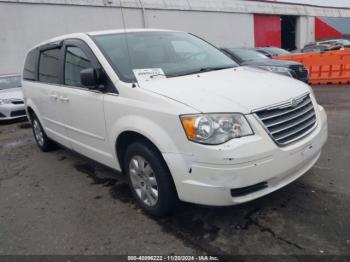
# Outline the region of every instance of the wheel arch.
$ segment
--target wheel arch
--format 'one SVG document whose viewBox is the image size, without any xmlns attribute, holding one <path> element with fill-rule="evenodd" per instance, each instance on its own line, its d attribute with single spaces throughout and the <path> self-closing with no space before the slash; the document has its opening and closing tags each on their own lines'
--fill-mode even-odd
<svg viewBox="0 0 350 262">
<path fill-rule="evenodd" d="M 28 99 L 26 105 L 26 109 L 29 120 L 31 121 L 34 115 L 38 118 L 41 123 L 42 123 L 40 113 L 39 115 L 39 111 L 36 107 L 32 101 L 33 100 Z"/>
<path fill-rule="evenodd" d="M 119 163 L 121 169 L 123 170 L 124 156 L 124 154 L 128 146 L 137 141 L 146 143 L 154 148 L 158 153 L 161 158 L 165 161 L 160 150 L 154 142 L 150 139 L 144 135 L 136 131 L 130 130 L 126 130 L 119 134 L 119 135 L 116 140 L 115 146 L 117 159 Z"/>
<path fill-rule="evenodd" d="M 162 153 L 154 142 L 150 139 L 144 135 L 138 132 L 129 130 L 126 130 L 121 133 L 118 137 L 115 144 L 117 160 L 118 160 L 120 167 L 123 173 L 124 173 L 124 169 L 123 165 L 124 161 L 125 153 L 128 146 L 135 142 L 139 142 L 146 143 L 148 147 L 152 147 L 157 153 L 158 156 L 165 165 L 170 175 L 170 178 L 176 194 L 178 198 L 177 187 L 174 178 L 168 165 L 165 159 L 164 158 Z"/>
<path fill-rule="evenodd" d="M 29 120 L 32 120 L 34 115 L 35 115 L 35 113 L 33 109 L 29 106 L 27 108 L 27 113 Z"/>
</svg>

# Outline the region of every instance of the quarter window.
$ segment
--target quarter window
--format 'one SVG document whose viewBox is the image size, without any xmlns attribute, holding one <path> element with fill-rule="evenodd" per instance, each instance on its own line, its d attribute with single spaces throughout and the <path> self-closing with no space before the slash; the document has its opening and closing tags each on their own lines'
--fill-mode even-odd
<svg viewBox="0 0 350 262">
<path fill-rule="evenodd" d="M 36 81 L 37 79 L 37 62 L 39 55 L 38 51 L 35 49 L 29 52 L 26 58 L 24 67 L 23 72 L 23 78 L 26 80 Z"/>
<path fill-rule="evenodd" d="M 83 87 L 80 80 L 80 72 L 84 69 L 90 68 L 93 67 L 90 60 L 86 54 L 85 54 L 81 48 L 70 46 L 72 47 L 67 47 L 65 59 L 64 76 L 64 82 L 66 85 L 73 86 Z"/>
<path fill-rule="evenodd" d="M 42 82 L 58 84 L 59 82 L 59 59 L 60 49 L 56 48 L 55 49 L 51 49 L 41 52 L 39 62 L 39 81 Z"/>
</svg>

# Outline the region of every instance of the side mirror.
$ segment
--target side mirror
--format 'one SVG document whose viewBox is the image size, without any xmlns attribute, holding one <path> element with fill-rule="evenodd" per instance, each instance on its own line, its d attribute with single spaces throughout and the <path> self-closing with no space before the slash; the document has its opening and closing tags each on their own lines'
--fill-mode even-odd
<svg viewBox="0 0 350 262">
<path fill-rule="evenodd" d="M 80 71 L 80 78 L 81 84 L 89 88 L 94 89 L 98 87 L 100 83 L 99 84 L 99 79 L 97 70 L 94 68 L 87 68 Z"/>
</svg>

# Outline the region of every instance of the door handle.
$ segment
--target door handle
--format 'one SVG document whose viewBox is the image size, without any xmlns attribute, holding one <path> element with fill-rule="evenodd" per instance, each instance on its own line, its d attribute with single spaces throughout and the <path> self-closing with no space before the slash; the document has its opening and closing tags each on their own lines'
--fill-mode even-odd
<svg viewBox="0 0 350 262">
<path fill-rule="evenodd" d="M 63 102 L 69 102 L 69 98 L 61 96 L 59 99 Z"/>
<path fill-rule="evenodd" d="M 49 96 L 50 98 L 56 101 L 57 101 L 58 97 L 57 95 L 53 94 Z"/>
</svg>

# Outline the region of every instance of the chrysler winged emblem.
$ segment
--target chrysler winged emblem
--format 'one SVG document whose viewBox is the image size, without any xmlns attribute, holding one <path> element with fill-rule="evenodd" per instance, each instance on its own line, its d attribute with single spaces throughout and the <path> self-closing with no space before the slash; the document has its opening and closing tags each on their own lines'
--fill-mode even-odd
<svg viewBox="0 0 350 262">
<path fill-rule="evenodd" d="M 290 102 L 291 107 L 295 107 L 299 104 L 297 100 L 295 99 L 291 99 Z"/>
</svg>

